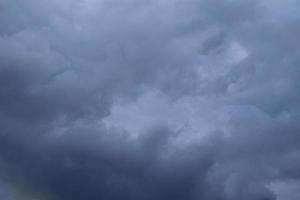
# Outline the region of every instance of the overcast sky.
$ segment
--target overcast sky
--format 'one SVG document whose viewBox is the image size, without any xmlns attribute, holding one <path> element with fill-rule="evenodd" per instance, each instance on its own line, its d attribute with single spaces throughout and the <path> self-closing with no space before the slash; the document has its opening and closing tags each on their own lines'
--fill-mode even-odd
<svg viewBox="0 0 300 200">
<path fill-rule="evenodd" d="M 300 4 L 297 0 L 0 0 L 0 199 L 7 200 L 300 200 Z"/>
</svg>

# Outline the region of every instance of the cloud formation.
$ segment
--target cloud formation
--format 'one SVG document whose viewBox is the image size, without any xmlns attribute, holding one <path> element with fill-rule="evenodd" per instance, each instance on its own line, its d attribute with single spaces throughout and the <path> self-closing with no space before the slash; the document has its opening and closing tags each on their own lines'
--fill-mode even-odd
<svg viewBox="0 0 300 200">
<path fill-rule="evenodd" d="M 295 188 L 299 188 L 300 170 L 300 103 L 299 34 L 300 4 L 295 0 L 282 1 L 276 0 L 188 0 L 184 2 L 177 0 L 63 0 L 26 0 L 0 0 L 0 198 L 16 200 L 34 200 L 38 199 L 57 200 L 96 200 L 100 199 L 115 200 L 124 199 L 137 200 L 241 200 L 295 200 L 299 194 Z"/>
</svg>

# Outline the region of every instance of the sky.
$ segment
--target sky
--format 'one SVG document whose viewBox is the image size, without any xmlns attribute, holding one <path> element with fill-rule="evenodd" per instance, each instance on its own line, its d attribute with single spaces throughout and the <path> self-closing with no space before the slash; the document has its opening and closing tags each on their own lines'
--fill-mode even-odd
<svg viewBox="0 0 300 200">
<path fill-rule="evenodd" d="M 260 200 L 298 200 L 300 196 L 300 102 L 300 2 L 295 0 L 81 0 L 0 0 L 0 199 L 11 200 Z"/>
</svg>

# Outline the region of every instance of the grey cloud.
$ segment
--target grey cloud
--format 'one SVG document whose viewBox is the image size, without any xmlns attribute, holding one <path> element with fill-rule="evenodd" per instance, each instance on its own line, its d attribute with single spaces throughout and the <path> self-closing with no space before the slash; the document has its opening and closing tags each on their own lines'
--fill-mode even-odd
<svg viewBox="0 0 300 200">
<path fill-rule="evenodd" d="M 0 197 L 20 199 L 42 198 L 51 200 L 108 199 L 172 200 L 176 199 L 231 200 L 279 200 L 284 193 L 281 188 L 271 186 L 279 182 L 298 181 L 300 176 L 299 144 L 299 69 L 298 12 L 299 6 L 296 1 L 288 1 L 284 4 L 276 0 L 241 1 L 237 0 L 213 1 L 142 1 L 131 0 L 121 1 L 94 0 L 38 1 L 0 0 L 0 179 L 7 187 L 0 186 Z M 153 108 L 168 104 L 168 115 L 160 116 L 162 111 L 149 112 Z M 144 119 L 122 124 L 122 120 L 132 120 L 142 118 Z M 280 12 L 280 6 L 292 12 Z M 121 107 L 122 112 L 114 112 L 115 107 Z M 153 94 L 150 99 L 143 98 L 149 94 Z M 139 130 L 135 136 L 130 130 Z M 110 118 L 117 119 L 108 124 Z"/>
</svg>

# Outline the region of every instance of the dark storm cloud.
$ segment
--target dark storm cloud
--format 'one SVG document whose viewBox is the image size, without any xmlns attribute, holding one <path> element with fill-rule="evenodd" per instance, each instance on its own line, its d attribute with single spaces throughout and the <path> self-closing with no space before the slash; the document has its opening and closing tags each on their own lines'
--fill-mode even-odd
<svg viewBox="0 0 300 200">
<path fill-rule="evenodd" d="M 291 181 L 297 182 L 300 177 L 300 145 L 299 66 L 299 3 L 291 0 L 284 2 L 274 0 L 240 1 L 236 0 L 214 1 L 139 1 L 133 0 L 119 1 L 94 0 L 36 1 L 0 0 L 0 183 L 0 197 L 10 199 L 47 199 L 51 200 L 112 199 L 166 200 L 170 199 L 235 200 L 279 200 Z M 113 125 L 106 124 L 110 119 L 117 119 Z M 164 111 L 160 104 L 169 107 Z M 152 93 L 161 95 L 147 97 Z"/>
</svg>

